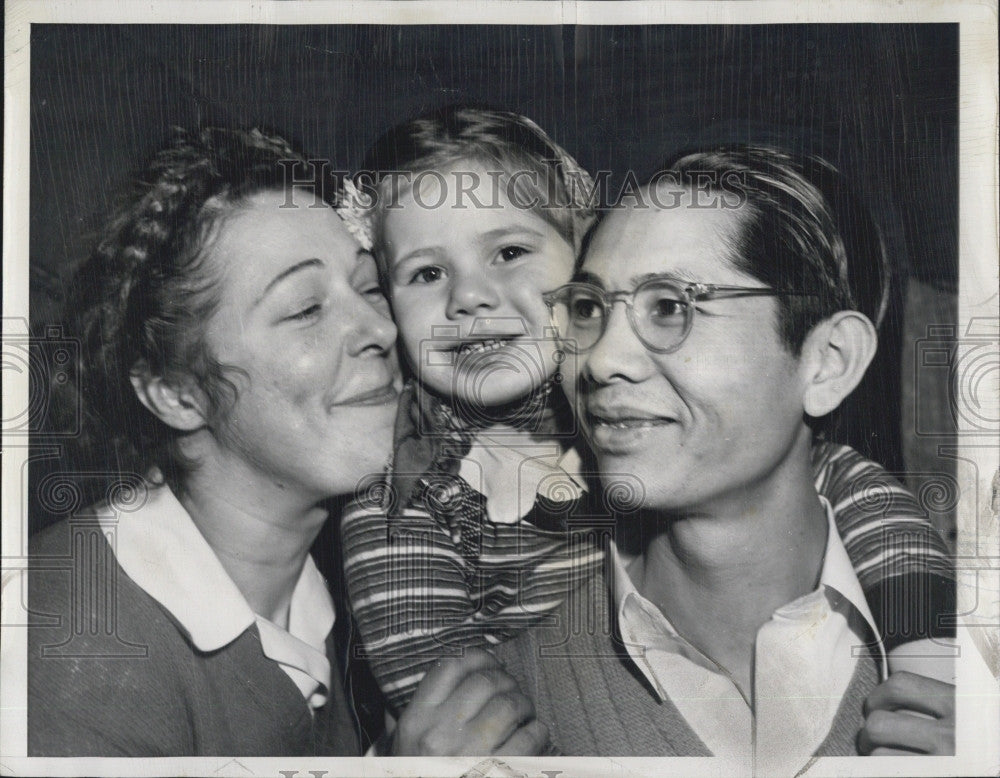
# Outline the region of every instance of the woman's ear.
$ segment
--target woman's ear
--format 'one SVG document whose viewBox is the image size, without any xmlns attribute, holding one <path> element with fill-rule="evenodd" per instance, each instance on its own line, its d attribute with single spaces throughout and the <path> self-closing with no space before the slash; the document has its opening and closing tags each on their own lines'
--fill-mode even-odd
<svg viewBox="0 0 1000 778">
<path fill-rule="evenodd" d="M 207 425 L 207 399 L 192 379 L 179 383 L 159 375 L 152 374 L 147 365 L 141 362 L 134 365 L 130 373 L 130 380 L 140 402 L 159 419 L 172 428 L 190 433 Z"/>
<path fill-rule="evenodd" d="M 838 312 L 819 323 L 808 333 L 802 347 L 800 362 L 803 372 L 804 386 L 803 403 L 805 413 L 815 418 L 824 416 L 836 409 L 861 381 L 876 352 L 878 340 L 875 327 L 868 317 L 857 311 L 846 310 Z"/>
</svg>

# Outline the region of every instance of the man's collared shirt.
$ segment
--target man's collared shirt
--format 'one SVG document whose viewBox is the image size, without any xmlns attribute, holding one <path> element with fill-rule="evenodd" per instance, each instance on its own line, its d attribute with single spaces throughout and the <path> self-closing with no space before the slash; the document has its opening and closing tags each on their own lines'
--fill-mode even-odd
<svg viewBox="0 0 1000 778">
<path fill-rule="evenodd" d="M 163 606 L 181 626 L 197 649 L 206 653 L 224 648 L 256 623 L 264 655 L 280 666 L 301 691 L 312 711 L 325 704 L 331 680 L 331 668 L 326 653 L 326 641 L 335 621 L 334 605 L 323 577 L 308 554 L 291 598 L 287 631 L 254 612 L 182 505 L 167 486 L 149 488 L 146 504 L 118 518 L 113 511 L 102 510 L 97 517 L 124 572 L 144 591 Z"/>
<path fill-rule="evenodd" d="M 727 673 L 678 634 L 660 610 L 637 592 L 616 549 L 612 546 L 611 560 L 614 604 L 621 632 L 629 654 L 662 701 L 669 698 L 710 751 L 717 756 L 738 760 L 754 758 L 758 765 L 803 764 L 824 741 L 856 669 L 859 647 L 869 642 L 869 635 L 880 637 L 856 575 L 839 536 L 829 503 L 822 499 L 828 518 L 828 539 L 818 588 L 775 611 L 771 619 L 757 631 L 753 669 L 753 709 Z M 886 657 L 881 651 L 882 676 L 886 675 Z"/>
</svg>

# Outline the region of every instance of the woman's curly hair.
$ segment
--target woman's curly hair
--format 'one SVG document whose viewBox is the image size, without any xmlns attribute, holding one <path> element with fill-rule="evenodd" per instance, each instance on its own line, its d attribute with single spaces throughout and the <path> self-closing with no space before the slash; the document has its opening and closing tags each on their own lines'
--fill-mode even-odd
<svg viewBox="0 0 1000 778">
<path fill-rule="evenodd" d="M 80 340 L 79 356 L 65 389 L 74 396 L 67 398 L 82 409 L 82 430 L 75 455 L 91 468 L 98 467 L 110 473 L 148 475 L 157 468 L 166 482 L 177 488 L 183 475 L 193 464 L 183 458 L 176 444 L 181 433 L 160 421 L 139 402 L 130 379 L 135 371 L 182 380 L 194 378 L 208 397 L 211 415 L 217 417 L 234 398 L 235 386 L 225 376 L 230 369 L 214 360 L 204 341 L 205 324 L 218 305 L 219 271 L 206 261 L 217 226 L 256 193 L 272 190 L 289 191 L 290 169 L 305 162 L 305 157 L 282 138 L 255 130 L 208 128 L 191 131 L 175 128 L 168 143 L 155 153 L 102 230 L 96 247 L 77 271 L 65 308 L 64 325 L 69 336 Z M 332 181 L 318 180 L 323 200 L 336 191 Z"/>
</svg>

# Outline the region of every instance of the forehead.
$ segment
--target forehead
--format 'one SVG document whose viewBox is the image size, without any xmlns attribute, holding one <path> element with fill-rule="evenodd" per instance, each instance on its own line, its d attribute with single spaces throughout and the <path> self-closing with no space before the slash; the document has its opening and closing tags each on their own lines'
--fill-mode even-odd
<svg viewBox="0 0 1000 778">
<path fill-rule="evenodd" d="M 222 273 L 240 287 L 265 286 L 275 274 L 301 259 L 318 258 L 333 266 L 342 265 L 347 272 L 354 267 L 360 245 L 354 240 L 332 208 L 326 206 L 313 209 L 314 195 L 307 190 L 294 190 L 289 198 L 285 192 L 268 190 L 253 194 L 240 206 L 225 214 L 216 225 L 208 252 L 210 259 Z M 286 207 L 290 202 L 297 207 Z"/>
<path fill-rule="evenodd" d="M 655 205 L 646 196 L 644 208 L 634 204 L 611 212 L 596 229 L 583 260 L 582 269 L 591 275 L 600 278 L 609 289 L 627 289 L 635 285 L 635 278 L 653 273 L 674 275 L 686 280 L 719 283 L 743 281 L 749 277 L 734 267 L 733 259 L 747 214 L 745 209 L 724 207 L 721 202 L 707 206 L 694 202 L 686 190 L 669 190 L 659 189 L 656 196 L 663 208 Z"/>
<path fill-rule="evenodd" d="M 509 177 L 503 171 L 487 169 L 476 161 L 455 162 L 438 170 L 415 173 L 409 186 L 401 187 L 397 203 L 385 210 L 382 218 L 387 246 L 394 251 L 411 250 L 427 244 L 438 245 L 482 239 L 483 236 L 524 227 L 548 235 L 554 227 L 532 207 L 530 198 L 516 194 L 508 198 Z"/>
</svg>

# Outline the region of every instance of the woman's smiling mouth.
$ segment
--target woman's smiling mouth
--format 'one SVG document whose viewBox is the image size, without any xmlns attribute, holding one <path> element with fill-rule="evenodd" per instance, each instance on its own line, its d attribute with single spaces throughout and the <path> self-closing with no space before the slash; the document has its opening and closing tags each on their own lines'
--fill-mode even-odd
<svg viewBox="0 0 1000 778">
<path fill-rule="evenodd" d="M 382 405 L 392 402 L 398 399 L 398 393 L 394 381 L 388 383 L 377 387 L 371 390 L 358 394 L 352 396 L 346 399 L 332 404 L 334 407 L 347 406 L 359 406 Z"/>
</svg>

